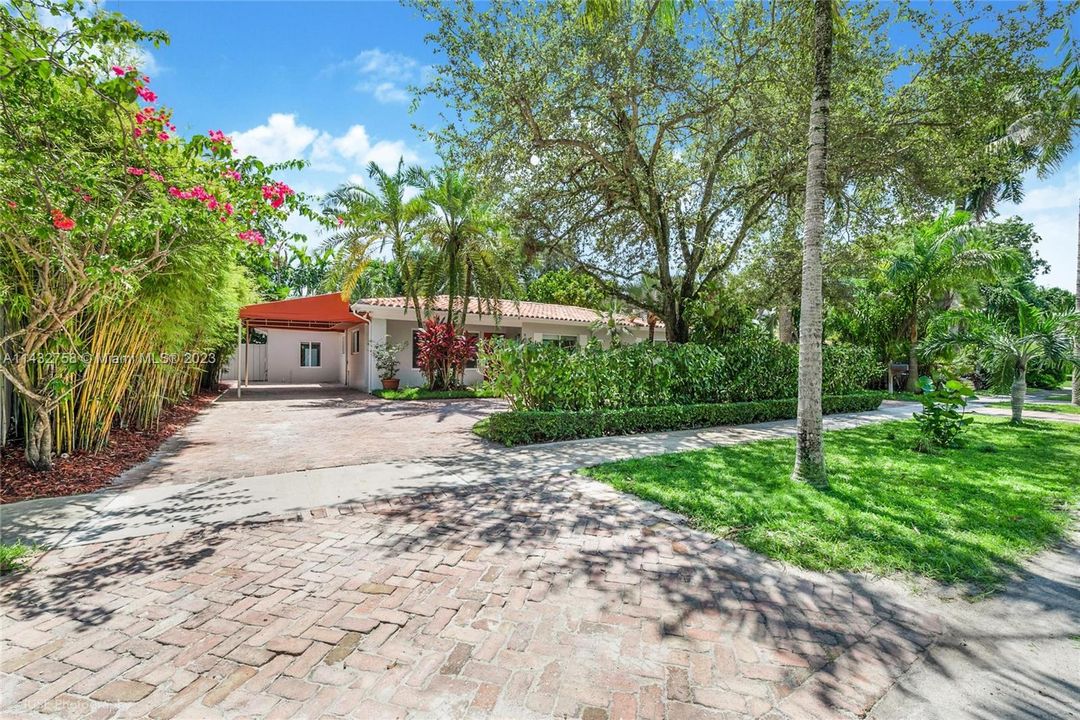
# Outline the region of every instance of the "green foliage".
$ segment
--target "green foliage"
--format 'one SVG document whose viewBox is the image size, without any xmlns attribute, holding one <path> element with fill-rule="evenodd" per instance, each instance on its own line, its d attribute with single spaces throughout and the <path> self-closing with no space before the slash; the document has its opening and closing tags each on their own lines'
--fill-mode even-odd
<svg viewBox="0 0 1080 720">
<path fill-rule="evenodd" d="M 607 295 L 600 284 L 592 277 L 582 272 L 569 269 L 559 269 L 546 272 L 527 284 L 526 299 L 535 302 L 560 304 L 583 307 L 601 311 L 607 303 Z"/>
<path fill-rule="evenodd" d="M 394 390 L 377 389 L 371 392 L 374 396 L 387 400 L 401 401 L 488 398 L 496 397 L 493 393 L 482 388 L 468 387 L 450 390 L 432 390 L 416 387 L 407 387 Z"/>
<path fill-rule="evenodd" d="M 695 527 L 735 540 L 749 548 L 789 564 L 820 571 L 850 571 L 876 574 L 912 573 L 946 583 L 971 582 L 976 591 L 992 589 L 1025 557 L 1054 543 L 1070 526 L 1069 508 L 1080 498 L 1080 425 L 1041 422 L 1019 427 L 980 417 L 968 432 L 968 443 L 946 454 L 928 455 L 913 450 L 920 432 L 914 422 L 892 422 L 826 433 L 830 488 L 823 490 L 791 482 L 793 439 L 764 441 L 613 463 L 585 470 L 592 477 L 689 517 Z"/>
<path fill-rule="evenodd" d="M 375 363 L 380 379 L 392 379 L 397 374 L 399 367 L 399 354 L 407 347 L 409 343 L 392 343 L 388 336 L 381 342 L 375 342 L 369 343 L 375 359 Z"/>
<path fill-rule="evenodd" d="M 798 349 L 757 332 L 746 332 L 721 345 L 642 343 L 604 349 L 596 342 L 571 351 L 554 344 L 500 340 L 483 349 L 481 361 L 492 388 L 518 410 L 585 410 L 715 402 L 736 402 L 796 397 L 798 384 Z M 867 349 L 832 344 L 825 348 L 824 390 L 828 394 L 844 394 L 863 389 L 880 378 L 882 370 Z"/>
<path fill-rule="evenodd" d="M 687 404 L 576 411 L 512 411 L 493 414 L 475 428 L 476 432 L 489 439 L 509 446 L 534 443 L 750 423 L 795 418 L 797 410 L 797 399 L 783 399 L 752 402 Z M 823 413 L 862 412 L 876 409 L 882 401 L 881 394 L 868 392 L 841 396 L 828 395 L 823 398 Z"/>
<path fill-rule="evenodd" d="M 34 552 L 34 548 L 19 542 L 13 543 L 0 543 L 0 575 L 6 574 L 26 569 L 24 558 Z"/>
<path fill-rule="evenodd" d="M 923 452 L 930 452 L 934 447 L 943 448 L 955 446 L 958 436 L 973 422 L 973 418 L 965 416 L 967 400 L 975 396 L 974 391 L 964 383 L 955 379 L 935 380 L 923 375 L 919 380 L 919 386 L 922 392 L 918 397 L 923 406 L 923 412 L 912 415 L 920 428 L 920 437 L 916 448 Z"/>
</svg>

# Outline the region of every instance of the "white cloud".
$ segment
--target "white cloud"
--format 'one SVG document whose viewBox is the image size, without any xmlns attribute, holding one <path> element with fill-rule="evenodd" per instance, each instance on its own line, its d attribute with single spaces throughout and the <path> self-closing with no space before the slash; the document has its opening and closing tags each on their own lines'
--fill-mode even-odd
<svg viewBox="0 0 1080 720">
<path fill-rule="evenodd" d="M 280 162 L 292 159 L 308 160 L 308 169 L 317 173 L 348 177 L 350 183 L 366 177 L 366 166 L 373 161 L 389 170 L 395 169 L 400 158 L 411 164 L 421 161 L 419 154 L 404 140 L 373 139 L 364 125 L 355 123 L 342 134 L 336 136 L 329 132 L 301 124 L 295 114 L 275 113 L 263 124 L 244 131 L 233 131 L 233 145 L 244 155 L 253 155 L 266 162 Z"/>
<path fill-rule="evenodd" d="M 359 81 L 355 86 L 358 91 L 371 94 L 379 103 L 407 103 L 411 97 L 407 87 L 410 83 L 423 82 L 429 71 L 428 66 L 423 66 L 415 59 L 402 53 L 388 52 L 375 48 L 362 51 L 352 59 L 332 67 L 327 70 L 349 69 L 358 75 Z"/>
<path fill-rule="evenodd" d="M 148 75 L 152 77 L 158 75 L 163 69 L 150 49 L 145 47 L 139 46 L 132 53 L 131 64 L 138 68 L 140 73 Z"/>
<path fill-rule="evenodd" d="M 234 147 L 243 155 L 252 155 L 268 163 L 282 162 L 303 157 L 303 153 L 319 135 L 318 131 L 310 127 L 297 124 L 295 114 L 273 113 L 268 119 L 266 123 L 246 131 L 235 131 L 231 133 Z"/>
<path fill-rule="evenodd" d="M 1080 194 L 1080 161 L 1061 170 L 1048 180 L 1040 181 L 1032 174 L 1025 178 L 1026 193 L 1023 201 L 1019 204 L 1003 203 L 997 208 L 1000 218 L 1019 216 L 1026 222 L 1032 223 L 1036 232 L 1042 240 L 1037 249 L 1041 257 L 1050 264 L 1050 272 L 1036 279 L 1040 284 L 1074 290 L 1076 285 L 1076 265 L 1078 234 L 1077 217 Z"/>
</svg>

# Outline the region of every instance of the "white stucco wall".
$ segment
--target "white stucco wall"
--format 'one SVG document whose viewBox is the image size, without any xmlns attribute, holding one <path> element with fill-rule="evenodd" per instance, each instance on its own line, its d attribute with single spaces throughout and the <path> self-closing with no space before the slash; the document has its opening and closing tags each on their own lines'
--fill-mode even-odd
<svg viewBox="0 0 1080 720">
<path fill-rule="evenodd" d="M 343 333 L 294 330 L 271 329 L 267 331 L 267 382 L 272 383 L 329 383 L 342 382 L 344 372 L 342 347 Z M 321 342 L 320 367 L 310 368 L 300 366 L 300 342 Z"/>
</svg>

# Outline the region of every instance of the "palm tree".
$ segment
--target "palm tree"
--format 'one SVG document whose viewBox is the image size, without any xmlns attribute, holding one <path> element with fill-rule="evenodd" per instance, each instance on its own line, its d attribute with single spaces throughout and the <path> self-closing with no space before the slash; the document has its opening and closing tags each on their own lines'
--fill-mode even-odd
<svg viewBox="0 0 1080 720">
<path fill-rule="evenodd" d="M 382 249 L 389 245 L 404 287 L 406 296 L 405 313 L 412 304 L 418 328 L 423 323 L 418 300 L 419 270 L 415 247 L 417 239 L 417 223 L 427 209 L 421 198 L 406 199 L 409 180 L 418 170 L 412 167 L 406 168 L 402 157 L 392 175 L 373 162 L 368 165 L 368 176 L 375 181 L 375 192 L 354 184 L 342 185 L 327 195 L 323 204 L 324 213 L 339 218 L 338 232 L 326 241 L 325 246 L 340 249 L 339 261 L 346 268 L 341 295 L 348 299 L 371 259 L 370 254 L 375 247 Z"/>
<path fill-rule="evenodd" d="M 909 369 L 906 390 L 916 392 L 919 373 L 918 346 L 920 331 L 932 309 L 952 303 L 956 294 L 978 280 L 987 279 L 1012 259 L 1010 252 L 992 245 L 969 223 L 970 216 L 962 211 L 949 215 L 943 214 L 934 220 L 912 224 L 906 227 L 898 245 L 887 259 L 884 274 L 893 292 L 906 304 L 907 312 L 903 327 L 909 343 Z"/>
<path fill-rule="evenodd" d="M 1012 374 L 1011 389 L 1012 422 L 1020 424 L 1026 393 L 1026 371 L 1033 361 L 1040 360 L 1050 363 L 1071 363 L 1075 369 L 1080 363 L 1080 358 L 1072 350 L 1073 339 L 1079 334 L 1080 314 L 1073 311 L 1063 313 L 1036 307 L 1017 295 L 1016 318 L 1004 318 L 984 310 L 978 311 L 955 310 L 943 313 L 934 319 L 922 348 L 931 353 L 953 348 L 973 348 L 979 364 L 995 371 Z"/>
<path fill-rule="evenodd" d="M 429 302 L 444 287 L 448 296 L 447 321 L 460 328 L 464 325 L 470 308 L 470 298 L 476 298 L 478 312 L 487 311 L 496 316 L 499 311 L 497 299 L 517 294 L 518 281 L 515 263 L 518 253 L 503 219 L 491 203 L 485 199 L 479 186 L 461 171 L 445 165 L 430 172 L 414 169 L 409 172 L 409 182 L 419 188 L 426 212 L 419 222 L 418 233 L 431 247 L 424 257 L 420 275 L 425 299 Z M 460 298 L 460 316 L 454 315 Z"/>
<path fill-rule="evenodd" d="M 1078 214 L 1078 232 L 1077 255 L 1075 307 L 1076 312 L 1080 315 L 1080 214 Z M 1072 374 L 1072 404 L 1080 407 L 1080 366 L 1074 366 Z M 1076 356 L 1080 357 L 1080 334 L 1074 340 L 1073 351 Z"/>
<path fill-rule="evenodd" d="M 793 479 L 821 486 L 827 485 L 823 441 L 822 396 L 822 344 L 823 322 L 822 267 L 821 255 L 825 221 L 825 198 L 833 39 L 833 0 L 815 0 L 813 10 L 813 37 L 814 79 L 810 112 L 808 160 L 805 199 L 800 327 L 796 454 Z"/>
</svg>

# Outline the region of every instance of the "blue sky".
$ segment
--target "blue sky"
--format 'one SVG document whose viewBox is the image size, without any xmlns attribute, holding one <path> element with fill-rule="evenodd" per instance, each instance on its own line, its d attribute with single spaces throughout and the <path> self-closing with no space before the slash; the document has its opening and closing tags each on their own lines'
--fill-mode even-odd
<svg viewBox="0 0 1080 720">
<path fill-rule="evenodd" d="M 423 39 L 432 29 L 412 11 L 394 2 L 145 2 L 137 0 L 106 0 L 106 8 L 119 11 L 148 27 L 167 30 L 172 44 L 151 51 L 144 64 L 163 103 L 175 109 L 177 126 L 184 132 L 226 131 L 242 151 L 272 162 L 297 157 L 310 161 L 310 167 L 286 178 L 299 190 L 320 194 L 347 180 L 362 181 L 369 160 L 390 167 L 401 154 L 409 161 L 431 163 L 435 154 L 412 127 L 415 122 L 426 126 L 438 122 L 437 108 L 428 101 L 411 114 L 407 85 L 419 82 L 437 57 Z M 1041 283 L 1072 289 L 1075 285 L 1078 199 L 1080 195 L 1080 147 L 1050 178 L 1029 178 L 1025 201 L 1018 206 L 1006 204 L 1000 208 L 1002 215 L 1017 214 L 1035 225 L 1043 240 L 1040 251 L 1053 268 Z M 314 228 L 299 219 L 293 228 L 313 234 Z"/>
</svg>

